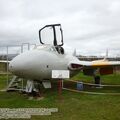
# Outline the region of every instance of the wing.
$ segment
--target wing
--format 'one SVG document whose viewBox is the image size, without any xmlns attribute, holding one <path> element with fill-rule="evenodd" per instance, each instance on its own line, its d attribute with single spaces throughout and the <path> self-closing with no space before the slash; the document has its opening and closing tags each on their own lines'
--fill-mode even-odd
<svg viewBox="0 0 120 120">
<path fill-rule="evenodd" d="M 115 61 L 101 60 L 97 60 L 95 61 L 71 61 L 69 64 L 69 69 L 72 70 L 83 70 L 84 74 L 87 75 L 94 75 L 96 71 L 100 71 L 98 72 L 102 75 L 111 74 L 113 73 L 113 68 L 116 66 L 120 66 L 120 61 Z"/>
</svg>

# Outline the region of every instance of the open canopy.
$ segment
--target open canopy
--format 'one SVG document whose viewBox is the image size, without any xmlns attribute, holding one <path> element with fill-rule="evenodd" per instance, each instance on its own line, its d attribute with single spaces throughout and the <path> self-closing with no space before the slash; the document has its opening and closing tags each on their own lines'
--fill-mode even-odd
<svg viewBox="0 0 120 120">
<path fill-rule="evenodd" d="M 62 46 L 63 44 L 63 35 L 62 31 L 61 24 L 50 24 L 52 25 L 47 25 L 40 29 L 39 31 L 39 35 L 40 43 L 43 44 L 48 44 L 56 46 Z"/>
</svg>

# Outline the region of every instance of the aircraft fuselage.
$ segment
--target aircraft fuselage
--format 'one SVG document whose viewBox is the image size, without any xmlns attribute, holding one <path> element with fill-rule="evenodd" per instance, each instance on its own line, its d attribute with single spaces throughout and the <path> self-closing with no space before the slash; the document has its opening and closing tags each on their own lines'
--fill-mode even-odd
<svg viewBox="0 0 120 120">
<path fill-rule="evenodd" d="M 47 79 L 51 79 L 52 75 L 52 70 L 68 70 L 68 65 L 70 61 L 71 60 L 77 59 L 77 58 L 71 55 L 61 54 L 58 53 L 55 49 L 51 47 L 47 47 L 45 48 L 43 47 L 42 49 L 36 48 L 32 50 L 25 52 L 17 56 L 10 62 L 9 66 L 9 70 L 14 74 L 20 77 L 30 79 L 42 80 Z M 72 73 L 74 72 L 70 72 L 70 75 L 74 74 Z"/>
</svg>

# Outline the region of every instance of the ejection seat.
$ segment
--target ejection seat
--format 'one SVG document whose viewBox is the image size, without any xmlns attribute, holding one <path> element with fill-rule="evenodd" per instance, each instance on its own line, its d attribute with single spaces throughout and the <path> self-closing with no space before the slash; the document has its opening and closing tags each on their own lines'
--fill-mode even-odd
<svg viewBox="0 0 120 120">
<path fill-rule="evenodd" d="M 64 54 L 64 48 L 60 46 L 57 46 L 55 47 L 58 53 L 60 54 Z"/>
</svg>

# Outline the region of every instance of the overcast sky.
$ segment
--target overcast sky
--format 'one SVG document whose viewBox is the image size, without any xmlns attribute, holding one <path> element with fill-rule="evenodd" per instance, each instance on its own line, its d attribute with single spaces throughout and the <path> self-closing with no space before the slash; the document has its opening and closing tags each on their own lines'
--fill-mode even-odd
<svg viewBox="0 0 120 120">
<path fill-rule="evenodd" d="M 104 54 L 106 49 L 108 49 L 111 54 L 113 54 L 120 55 L 120 0 L 0 0 L 0 46 L 2 45 L 19 44 L 28 42 L 33 43 L 39 44 L 38 31 L 40 28 L 47 24 L 60 23 L 62 24 L 62 26 L 64 34 L 64 38 L 65 48 L 70 50 L 76 48 L 78 53 L 85 55 L 102 55 Z"/>
</svg>

